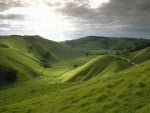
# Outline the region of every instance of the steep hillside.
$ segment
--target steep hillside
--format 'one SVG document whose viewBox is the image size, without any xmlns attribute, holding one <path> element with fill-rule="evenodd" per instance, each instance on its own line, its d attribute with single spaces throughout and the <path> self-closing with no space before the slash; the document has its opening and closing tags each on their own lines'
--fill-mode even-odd
<svg viewBox="0 0 150 113">
<path fill-rule="evenodd" d="M 19 79 L 17 80 L 24 80 L 41 75 L 42 75 L 41 71 L 45 68 L 41 66 L 39 60 L 34 58 L 23 52 L 19 51 L 9 48 L 0 48 L 0 54 L 1 52 L 0 59 L 0 64 L 5 66 L 10 67 L 16 70 L 17 70 L 18 74 L 17 78 Z"/>
<path fill-rule="evenodd" d="M 142 39 L 128 38 L 112 38 L 96 36 L 90 36 L 86 37 L 73 40 L 63 42 L 67 45 L 68 45 L 73 48 L 81 49 L 85 51 L 90 52 L 105 53 L 113 51 L 132 50 L 140 48 L 143 48 L 147 46 L 150 46 L 150 40 L 146 39 Z"/>
<path fill-rule="evenodd" d="M 45 59 L 47 60 L 47 62 L 53 62 L 69 58 L 75 58 L 82 55 L 81 53 L 72 49 L 71 49 L 65 45 L 59 43 L 44 39 L 38 36 L 19 36 L 13 35 L 15 36 L 1 36 L 0 39 L 0 65 L 3 65 L 12 68 L 16 69 L 18 73 L 18 77 L 17 75 L 18 80 L 25 80 L 38 76 L 43 75 L 43 70 L 45 70 L 45 68 L 43 66 L 44 64 L 42 60 Z M 49 53 L 49 58 L 45 58 L 45 54 L 48 53 Z"/>
<path fill-rule="evenodd" d="M 6 81 L 10 79 L 7 75 L 11 72 L 13 76 L 12 81 L 22 81 L 20 82 L 14 82 L 14 84 L 9 84 L 7 88 L 7 86 L 0 86 L 0 113 L 148 113 L 150 110 L 150 60 L 150 51 L 149 47 L 133 52 L 121 54 L 96 55 L 84 55 L 76 50 L 81 48 L 70 49 L 67 45 L 43 39 L 37 36 L 7 36 L 0 38 L 0 72 L 4 76 L 0 75 L 0 82 L 5 80 Z M 114 43 L 112 39 L 109 38 L 105 40 L 112 40 L 112 48 L 117 44 L 119 40 L 128 40 L 128 42 L 124 41 L 120 44 L 127 42 L 129 46 L 135 40 L 144 40 L 142 39 L 115 39 L 113 40 L 118 40 Z M 51 68 L 45 67 L 43 65 L 43 58 L 45 58 L 47 63 L 52 64 Z M 87 49 L 96 52 L 97 50 L 91 48 L 87 40 Z M 110 48 L 102 49 L 110 52 L 115 50 Z M 85 42 L 79 46 L 81 47 L 84 46 Z M 141 44 L 145 43 L 147 45 L 145 39 Z M 93 40 L 97 40 L 97 38 L 93 38 Z M 18 74 L 16 77 L 16 70 Z"/>
<path fill-rule="evenodd" d="M 137 51 L 126 54 L 123 56 L 131 60 L 132 62 L 139 63 L 149 60 L 150 60 L 150 47 L 148 47 Z"/>
<path fill-rule="evenodd" d="M 148 113 L 150 109 L 149 98 L 150 100 L 150 79 L 149 75 L 150 71 L 150 60 L 141 64 L 132 67 L 126 70 L 119 73 L 113 74 L 111 76 L 101 77 L 97 79 L 83 82 L 79 82 L 59 84 L 49 84 L 48 80 L 43 81 L 41 78 L 35 81 L 29 81 L 25 83 L 12 88 L 7 89 L 0 92 L 0 113 L 9 113 L 13 112 L 18 113 L 51 113 L 49 112 L 56 113 L 112 113 Z"/>
<path fill-rule="evenodd" d="M 37 58 L 42 58 L 43 56 L 46 52 L 50 52 L 51 55 L 53 59 L 59 60 L 60 59 L 72 57 L 79 55 L 80 53 L 74 50 L 63 44 L 45 39 L 38 36 L 21 36 L 13 35 L 11 36 L 1 36 L 0 39 L 0 47 L 4 47 L 6 46 L 12 49 L 13 49 L 27 53 L 30 53 L 28 54 L 32 55 Z"/>
<path fill-rule="evenodd" d="M 100 56 L 93 59 L 89 62 L 76 69 L 74 69 L 64 74 L 62 77 L 65 78 L 65 81 L 82 81 L 89 80 L 96 77 L 97 79 L 99 76 L 106 75 L 111 75 L 115 73 L 117 73 L 126 69 L 127 69 L 134 65 L 130 62 L 124 59 L 114 56 L 107 56 L 103 55 L 105 56 Z"/>
<path fill-rule="evenodd" d="M 69 71 L 62 76 L 63 80 L 68 81 L 83 81 L 91 79 L 91 78 L 96 79 L 97 79 L 97 77 L 104 75 L 108 76 L 114 74 L 114 73 L 118 73 L 136 65 L 138 65 L 140 63 L 150 60 L 150 48 L 148 47 L 137 51 L 128 53 L 123 55 L 115 56 L 105 55 L 97 57 L 93 59 L 87 63 L 75 69 L 73 69 L 70 71 Z"/>
</svg>

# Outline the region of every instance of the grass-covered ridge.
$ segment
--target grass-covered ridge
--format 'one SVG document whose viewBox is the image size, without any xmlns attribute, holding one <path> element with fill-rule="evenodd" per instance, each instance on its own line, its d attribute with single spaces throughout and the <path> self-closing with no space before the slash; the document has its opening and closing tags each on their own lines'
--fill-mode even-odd
<svg viewBox="0 0 150 113">
<path fill-rule="evenodd" d="M 29 112 L 34 113 L 47 113 L 51 112 L 56 113 L 62 112 L 60 113 L 100 113 L 98 112 L 105 113 L 131 113 L 129 112 L 138 113 L 147 113 L 150 109 L 149 102 L 150 84 L 149 86 L 150 78 L 149 76 L 150 70 L 149 66 L 150 62 L 148 61 L 138 65 L 137 65 L 129 69 L 117 74 L 113 74 L 110 76 L 102 77 L 88 81 L 82 82 L 71 83 L 57 84 L 58 85 L 49 84 L 45 81 L 44 83 L 39 80 L 33 81 L 29 81 L 17 87 L 11 88 L 0 92 L 0 96 L 1 100 L 0 104 L 1 112 L 6 113 L 16 112 L 18 113 L 20 112 L 25 113 Z M 17 93 L 16 95 L 16 91 L 20 91 Z"/>
<path fill-rule="evenodd" d="M 63 78 L 66 78 L 66 81 L 77 81 L 84 80 L 82 81 L 88 80 L 94 78 L 96 79 L 98 76 L 106 75 L 110 75 L 114 73 L 117 73 L 121 71 L 131 67 L 132 66 L 134 65 L 130 62 L 126 60 L 119 57 L 114 56 L 104 55 L 105 56 L 100 56 L 93 59 L 87 63 L 76 69 L 72 70 L 67 73 L 66 72 L 63 76 Z"/>
<path fill-rule="evenodd" d="M 27 53 L 32 53 L 30 54 L 37 58 L 41 58 L 46 52 L 50 52 L 52 56 L 52 58 L 57 60 L 60 59 L 71 57 L 72 57 L 76 54 L 78 55 L 79 53 L 77 54 L 77 51 L 74 50 L 63 44 L 49 40 L 42 38 L 38 36 L 23 36 L 14 35 L 10 36 L 1 36 L 0 39 L 0 43 L 1 41 L 0 45 L 4 47 L 5 46 L 9 47 L 9 48 L 13 49 Z"/>
<path fill-rule="evenodd" d="M 118 38 L 112 37 L 114 38 L 109 37 L 93 36 L 87 36 L 89 37 L 85 37 L 73 40 L 69 40 L 62 43 L 66 43 L 64 44 L 68 45 L 73 48 L 82 49 L 80 50 L 86 51 L 90 53 L 96 53 L 101 54 L 108 53 L 116 51 L 124 51 L 124 52 L 129 50 L 133 51 L 131 50 L 138 50 L 140 48 L 144 48 L 150 46 L 150 40 L 146 39 L 142 39 L 128 38 Z"/>
<path fill-rule="evenodd" d="M 150 109 L 150 83 L 150 51 L 149 47 L 144 48 L 133 52 L 122 52 L 118 54 L 96 55 L 87 55 L 83 53 L 77 49 L 71 48 L 64 44 L 43 39 L 37 36 L 8 36 L 0 38 L 0 64 L 8 69 L 12 69 L 17 70 L 18 74 L 17 77 L 17 81 L 13 82 L 14 83 L 7 86 L 0 86 L 0 113 L 148 113 Z M 51 66 L 52 67 L 45 68 L 42 64 L 41 60 L 46 52 L 51 53 L 51 57 L 47 59 Z"/>
<path fill-rule="evenodd" d="M 134 52 L 125 54 L 124 57 L 125 57 L 136 63 L 140 63 L 146 61 L 150 59 L 150 47 L 148 47 L 143 49 L 142 49 Z"/>
<path fill-rule="evenodd" d="M 38 76 L 45 75 L 45 73 L 43 73 L 45 69 L 43 66 L 43 61 L 42 63 L 43 57 L 47 52 L 50 53 L 50 57 L 48 60 L 50 63 L 65 59 L 74 58 L 79 57 L 77 56 L 82 56 L 82 53 L 81 53 L 70 48 L 65 45 L 59 43 L 44 39 L 38 36 L 19 36 L 13 35 L 15 36 L 1 36 L 0 39 L 0 54 L 1 52 L 0 59 L 0 64 L 2 65 L 16 69 L 18 72 L 18 80 L 25 80 Z"/>
</svg>

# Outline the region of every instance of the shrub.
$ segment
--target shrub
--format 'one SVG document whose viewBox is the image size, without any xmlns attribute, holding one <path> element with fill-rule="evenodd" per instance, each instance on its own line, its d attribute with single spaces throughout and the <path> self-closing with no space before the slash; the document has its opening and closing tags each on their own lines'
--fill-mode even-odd
<svg viewBox="0 0 150 113">
<path fill-rule="evenodd" d="M 145 84 L 143 82 L 139 82 L 138 85 L 138 87 L 143 88 L 145 87 Z"/>
<path fill-rule="evenodd" d="M 11 68 L 9 68 L 4 66 L 0 66 L 0 83 L 10 82 L 14 82 L 17 78 L 17 71 Z"/>
<path fill-rule="evenodd" d="M 43 55 L 42 63 L 43 61 L 43 66 L 46 68 L 51 68 L 51 63 L 50 65 L 48 61 L 51 60 L 52 56 L 51 57 L 51 53 L 47 52 Z"/>
<path fill-rule="evenodd" d="M 32 53 L 31 52 L 33 49 L 32 45 L 31 47 L 30 45 L 28 48 L 28 53 Z"/>
<path fill-rule="evenodd" d="M 75 69 L 80 66 L 76 64 L 73 66 L 74 68 Z"/>
<path fill-rule="evenodd" d="M 97 102 L 102 102 L 106 99 L 107 99 L 108 96 L 104 94 L 102 95 L 101 95 L 97 98 Z"/>
</svg>

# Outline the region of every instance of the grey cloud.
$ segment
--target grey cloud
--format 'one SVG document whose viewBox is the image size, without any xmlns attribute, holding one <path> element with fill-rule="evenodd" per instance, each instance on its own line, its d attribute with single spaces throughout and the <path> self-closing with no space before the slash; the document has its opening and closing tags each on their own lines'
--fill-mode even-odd
<svg viewBox="0 0 150 113">
<path fill-rule="evenodd" d="M 75 4 L 77 3 L 69 2 L 71 3 L 67 3 L 65 7 L 59 10 L 63 13 L 65 13 L 70 16 L 77 17 L 83 17 L 81 18 L 86 17 L 90 14 L 93 14 L 92 10 L 88 9 L 88 7 L 84 7 L 86 6 Z"/>
<path fill-rule="evenodd" d="M 18 25 L 5 24 L 1 22 L 0 23 L 0 35 L 14 34 L 29 34 L 27 33 L 32 34 L 32 31 L 29 30 L 23 25 L 18 24 Z"/>
<path fill-rule="evenodd" d="M 12 25 L 2 23 L 0 23 L 0 28 L 8 28 Z"/>
<path fill-rule="evenodd" d="M 72 19 L 78 20 L 76 22 L 76 27 L 87 30 L 88 29 L 92 29 L 94 33 L 98 28 L 100 32 L 100 30 L 105 29 L 107 32 L 107 29 L 111 29 L 109 28 L 115 29 L 123 33 L 124 32 L 129 32 L 134 34 L 136 32 L 140 32 L 144 34 L 142 35 L 149 34 L 148 31 L 150 31 L 150 28 L 147 26 L 150 26 L 150 0 L 110 0 L 110 2 L 104 4 L 98 8 L 94 9 L 93 10 L 87 2 L 82 2 L 82 4 L 80 4 L 77 2 L 67 2 L 65 6 L 60 9 L 56 10 L 58 11 L 65 15 L 66 15 Z M 120 26 L 119 28 L 118 30 L 118 26 Z M 113 35 L 113 30 L 112 33 Z"/>
<path fill-rule="evenodd" d="M 45 3 L 51 7 L 56 6 L 60 6 L 62 4 L 59 2 L 52 3 L 49 1 L 44 1 Z"/>
<path fill-rule="evenodd" d="M 141 36 L 146 37 L 150 37 L 150 32 L 149 34 L 150 28 L 150 0 L 110 0 L 110 2 L 104 4 L 98 8 L 93 9 L 91 8 L 88 0 L 66 0 L 63 3 L 58 1 L 58 2 L 53 3 L 49 0 L 41 0 L 45 3 L 51 8 L 53 8 L 53 6 L 57 13 L 59 13 L 71 21 L 75 25 L 76 31 L 75 31 L 71 33 L 66 33 L 66 37 L 77 37 L 89 35 L 93 35 L 114 36 L 130 36 L 139 37 Z M 0 16 L 0 28 L 4 28 L 3 32 L 7 27 L 10 31 L 8 32 L 14 33 L 21 32 L 21 29 L 23 29 L 22 32 L 23 33 L 27 32 L 27 29 L 23 26 L 16 25 L 14 26 L 1 22 L 1 21 L 6 20 L 10 21 L 17 20 L 22 20 L 26 18 L 26 17 L 22 15 L 17 15 L 11 14 L 3 15 L 1 12 Z M 15 7 L 24 7 L 30 5 L 25 2 L 25 0 L 0 0 L 0 12 L 4 11 L 10 8 Z M 0 30 L 0 34 L 2 34 L 2 30 Z"/>
<path fill-rule="evenodd" d="M 91 24 L 96 25 L 94 24 L 98 25 L 102 25 L 103 26 L 113 24 L 118 22 L 118 20 L 116 20 L 116 16 L 111 16 L 110 18 L 110 16 L 105 14 L 100 11 L 103 9 L 99 8 L 95 9 L 92 9 L 90 6 L 88 2 L 82 2 L 82 4 L 80 4 L 77 2 L 67 2 L 65 6 L 57 10 L 57 11 L 62 13 L 63 14 L 68 16 L 72 18 L 70 19 L 74 19 L 78 21 L 75 23 L 81 25 L 81 24 L 86 26 L 87 28 L 87 25 L 93 25 Z"/>
<path fill-rule="evenodd" d="M 10 14 L 0 14 L 0 20 L 21 20 L 25 19 L 25 16 L 24 15 Z"/>
<path fill-rule="evenodd" d="M 84 3 L 80 4 L 77 2 L 67 2 L 65 6 L 62 8 L 57 10 L 64 14 L 77 18 L 82 18 L 86 20 L 91 19 L 99 19 L 103 17 L 109 18 L 110 17 L 116 17 L 125 16 L 123 17 L 129 16 L 127 17 L 131 16 L 131 19 L 134 16 L 143 16 L 150 17 L 150 1 L 148 0 L 110 0 L 110 2 L 108 3 L 103 4 L 103 6 L 96 9 L 94 9 L 90 8 L 90 5 L 86 2 L 82 2 Z"/>
<path fill-rule="evenodd" d="M 27 5 L 27 3 L 21 0 L 0 0 L 0 12 L 3 11 L 4 11 L 12 7 L 22 7 Z"/>
<path fill-rule="evenodd" d="M 12 25 L 8 23 L 4 23 L 0 22 L 0 28 L 4 29 L 13 30 L 18 29 L 25 28 L 25 26 L 20 24 L 14 25 Z"/>
<path fill-rule="evenodd" d="M 88 6 L 88 5 L 83 2 L 84 3 L 80 4 L 77 2 L 67 2 L 64 7 L 62 7 L 56 10 L 62 13 L 63 14 L 65 14 L 69 16 L 81 18 L 86 17 L 90 14 L 93 14 L 93 10 L 91 10 Z"/>
<path fill-rule="evenodd" d="M 118 15 L 122 16 L 126 16 L 141 15 L 147 15 L 150 11 L 150 1 L 148 0 L 110 0 L 110 2 L 106 4 L 104 4 L 102 8 L 99 8 L 99 10 L 102 11 L 100 12 L 108 15 L 112 15 L 115 16 L 113 15 L 117 16 L 115 15 L 119 16 Z"/>
</svg>

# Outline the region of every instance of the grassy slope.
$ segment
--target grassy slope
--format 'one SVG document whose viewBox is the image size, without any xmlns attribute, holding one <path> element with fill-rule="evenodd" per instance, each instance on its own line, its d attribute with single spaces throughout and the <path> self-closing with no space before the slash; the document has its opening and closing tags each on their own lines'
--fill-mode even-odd
<svg viewBox="0 0 150 113">
<path fill-rule="evenodd" d="M 0 55 L 0 64 L 3 65 L 14 68 L 15 69 L 18 71 L 18 80 L 26 80 L 31 78 L 34 77 L 41 75 L 42 75 L 41 71 L 44 69 L 41 65 L 40 67 L 38 60 L 34 59 L 31 57 L 27 55 L 22 52 L 19 52 L 15 50 L 12 50 L 8 48 L 0 48 L 0 53 L 3 55 Z"/>
<path fill-rule="evenodd" d="M 69 58 L 75 58 L 82 55 L 81 53 L 74 50 L 62 44 L 60 44 L 56 42 L 50 41 L 37 36 L 23 36 L 25 37 L 17 36 L 1 36 L 0 39 L 0 54 L 1 52 L 0 59 L 0 64 L 3 65 L 17 69 L 19 74 L 18 75 L 18 80 L 26 80 L 32 78 L 36 76 L 43 75 L 49 75 L 49 73 L 45 73 L 45 70 L 41 64 L 42 54 L 43 56 L 46 52 L 50 52 L 52 56 L 52 58 L 49 62 L 53 62 Z M 32 47 L 33 48 L 29 53 L 28 47 Z"/>
<path fill-rule="evenodd" d="M 76 48 L 84 50 L 91 52 L 98 52 L 102 53 L 109 52 L 116 50 L 120 50 L 129 49 L 131 47 L 139 45 L 143 45 L 147 43 L 150 43 L 150 40 L 142 39 L 126 38 L 112 38 L 102 37 L 92 36 L 88 36 L 90 37 L 86 37 L 77 39 L 64 42 L 66 44 L 74 48 Z"/>
<path fill-rule="evenodd" d="M 120 58 L 118 58 L 115 56 L 103 55 L 105 56 L 100 56 L 93 59 L 89 62 L 76 69 L 74 69 L 66 73 L 61 77 L 63 77 L 65 81 L 76 81 L 89 80 L 89 79 L 104 75 L 108 75 L 106 76 L 113 74 L 113 73 L 117 73 L 123 70 L 130 68 L 130 67 L 134 65 L 132 63 Z"/>
<path fill-rule="evenodd" d="M 137 64 L 137 63 L 141 63 L 150 59 L 150 48 L 148 47 L 144 49 L 143 49 L 130 53 L 122 56 L 124 57 L 117 56 L 113 56 L 107 55 L 101 56 L 91 60 L 91 61 L 74 70 L 69 71 L 62 76 L 64 81 L 77 81 L 88 80 L 92 78 L 94 78 L 98 76 L 106 75 L 108 76 L 114 74 L 112 73 L 117 73 L 123 70 L 125 70 Z"/>
<path fill-rule="evenodd" d="M 150 47 L 148 47 L 143 49 L 130 53 L 129 53 L 123 56 L 125 57 L 136 63 L 140 63 L 150 59 Z"/>
<path fill-rule="evenodd" d="M 149 75 L 150 71 L 149 64 L 150 66 L 150 60 L 148 59 L 144 60 L 145 62 L 140 61 L 141 63 L 137 65 L 133 65 L 133 63 L 121 57 L 117 58 L 113 56 L 107 56 L 102 56 L 95 58 L 89 62 L 85 64 L 83 64 L 94 56 L 88 57 L 84 57 L 68 59 L 62 59 L 58 62 L 53 64 L 54 68 L 49 69 L 42 72 L 46 76 L 42 76 L 26 81 L 17 83 L 13 85 L 9 88 L 4 90 L 0 90 L 0 112 L 5 113 L 53 113 L 100 113 L 147 113 L 150 109 L 149 99 L 150 89 L 150 79 Z M 12 48 L 7 48 L 7 44 L 3 42 L 3 44 L 0 44 L 2 50 L 5 57 L 5 54 L 11 55 L 8 57 L 13 57 L 19 55 L 17 59 L 20 60 L 20 57 L 25 59 L 21 61 L 28 66 L 31 65 L 25 62 L 38 64 L 37 61 L 39 57 L 34 57 L 30 54 L 24 55 L 24 51 L 18 55 L 18 49 L 15 49 L 16 53 L 8 54 L 12 52 Z M 74 77 L 79 76 L 79 79 L 71 79 L 71 82 L 59 83 L 52 83 L 57 77 L 59 74 L 61 79 L 62 77 L 64 82 L 68 76 Z M 74 70 L 67 70 L 72 67 L 72 64 L 84 65 Z M 94 74 L 98 77 L 95 79 L 90 79 Z M 87 76 L 87 81 L 79 81 L 84 80 L 84 76 Z M 10 63 L 6 57 L 4 62 Z M 145 55 L 141 55 L 140 59 L 145 58 Z M 147 51 L 143 54 L 149 55 L 149 51 Z M 38 56 L 39 53 L 34 52 L 34 55 Z M 82 71 L 86 71 L 85 72 L 83 77 Z M 138 51 L 136 54 L 140 53 L 142 51 Z M 62 74 L 65 70 L 67 73 Z M 11 50 L 7 52 L 6 50 Z M 13 64 L 8 64 L 9 65 L 14 65 Z M 19 69 L 21 67 L 18 65 Z M 44 73 L 49 73 L 47 75 Z M 53 76 L 55 76 L 53 80 Z"/>
<path fill-rule="evenodd" d="M 70 82 L 62 84 L 49 84 L 48 80 L 43 80 L 38 78 L 34 79 L 36 81 L 29 81 L 14 87 L 0 92 L 0 109 L 2 113 L 9 113 L 13 112 L 18 113 L 22 112 L 23 113 L 60 113 L 58 112 L 65 113 L 121 113 L 146 113 L 150 110 L 150 106 L 149 102 L 150 97 L 149 92 L 150 94 L 150 79 L 149 75 L 150 71 L 149 64 L 150 66 L 150 60 L 141 64 L 128 69 L 129 70 L 122 71 L 116 74 L 112 74 L 111 76 L 102 77 L 102 76 L 97 79 L 89 80 L 91 81 L 77 82 Z"/>
<path fill-rule="evenodd" d="M 15 50 L 21 51 L 27 53 L 28 53 L 28 47 L 32 47 L 34 49 L 32 50 L 30 55 L 32 55 L 36 58 L 37 58 L 41 59 L 42 55 L 43 55 L 47 52 L 50 52 L 52 56 L 52 58 L 57 60 L 67 58 L 73 57 L 79 55 L 80 53 L 74 50 L 63 44 L 45 39 L 42 38 L 38 36 L 5 36 L 1 36 L 0 39 L 1 43 L 0 45 L 6 45 L 12 49 L 17 49 Z"/>
</svg>

